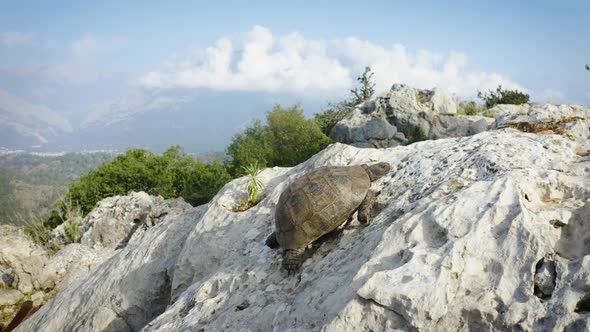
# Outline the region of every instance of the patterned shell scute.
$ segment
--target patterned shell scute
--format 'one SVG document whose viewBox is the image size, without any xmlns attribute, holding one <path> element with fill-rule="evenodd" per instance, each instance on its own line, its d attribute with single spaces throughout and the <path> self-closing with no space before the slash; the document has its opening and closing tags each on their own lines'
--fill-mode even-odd
<svg viewBox="0 0 590 332">
<path fill-rule="evenodd" d="M 306 174 L 296 180 L 284 190 L 279 199 L 275 213 L 276 233 L 279 244 L 286 249 L 303 248 L 318 238 L 336 228 L 345 221 L 358 207 L 364 199 L 370 187 L 370 180 L 368 175 L 361 166 L 338 167 L 323 167 Z"/>
</svg>

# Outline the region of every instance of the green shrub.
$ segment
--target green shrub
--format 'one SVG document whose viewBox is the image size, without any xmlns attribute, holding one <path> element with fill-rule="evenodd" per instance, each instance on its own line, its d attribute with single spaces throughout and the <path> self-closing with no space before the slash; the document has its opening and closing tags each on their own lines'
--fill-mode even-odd
<svg viewBox="0 0 590 332">
<path fill-rule="evenodd" d="M 253 124 L 245 129 L 244 132 L 236 134 L 233 138 L 227 149 L 227 154 L 233 158 L 232 163 L 232 174 L 237 177 L 242 170 L 241 167 L 251 164 L 258 161 L 262 166 L 272 164 L 272 148 L 266 138 L 267 134 L 267 126 L 263 125 L 260 120 L 256 120 Z"/>
<path fill-rule="evenodd" d="M 65 227 L 64 226 L 65 243 L 67 244 L 72 243 L 76 243 L 80 241 L 81 235 L 79 228 L 81 224 L 81 220 L 79 219 L 71 219 L 73 220 L 68 220 L 64 223 Z"/>
<path fill-rule="evenodd" d="M 323 133 L 314 121 L 305 119 L 301 108 L 297 105 L 287 109 L 277 106 L 267 114 L 267 133 L 266 138 L 268 143 L 272 150 L 271 166 L 294 166 L 306 160 L 316 153 L 323 149 L 333 141 Z"/>
<path fill-rule="evenodd" d="M 322 132 L 328 137 L 333 127 L 347 115 L 353 108 L 345 102 L 341 102 L 339 103 L 329 103 L 326 109 L 321 112 L 314 115 L 314 120 L 319 127 Z"/>
<path fill-rule="evenodd" d="M 524 93 L 517 90 L 504 90 L 500 84 L 495 91 L 489 91 L 485 93 L 478 91 L 477 97 L 484 101 L 486 108 L 491 108 L 498 104 L 511 104 L 518 105 L 530 102 L 529 101 L 529 95 Z"/>
<path fill-rule="evenodd" d="M 305 119 L 302 109 L 297 105 L 287 108 L 277 105 L 266 115 L 266 124 L 257 121 L 243 132 L 235 135 L 227 149 L 227 153 L 232 157 L 232 164 L 231 171 L 234 176 L 238 176 L 244 167 L 259 161 L 260 166 L 294 166 L 304 161 L 330 144 L 332 140 L 323 133 L 315 121 Z"/>
<path fill-rule="evenodd" d="M 56 251 L 60 249 L 60 248 L 53 245 L 53 233 L 51 229 L 44 223 L 43 219 L 31 213 L 26 217 L 21 216 L 19 223 L 21 227 L 27 236 L 35 243 L 40 246 L 41 246 L 50 251 Z"/>
<path fill-rule="evenodd" d="M 464 115 L 476 115 L 488 109 L 484 106 L 480 106 L 478 107 L 476 103 L 473 101 L 461 101 L 457 106 L 457 114 Z"/>
<path fill-rule="evenodd" d="M 187 155 L 179 146 L 170 147 L 163 155 L 155 154 L 142 149 L 130 150 L 109 162 L 102 165 L 97 169 L 88 173 L 70 185 L 66 198 L 81 209 L 82 215 L 87 215 L 101 199 L 117 195 L 126 195 L 132 191 L 143 191 L 152 195 L 160 195 L 167 199 L 169 198 L 182 197 L 190 204 L 195 205 L 206 203 L 216 194 L 220 187 L 231 179 L 224 166 L 216 162 L 212 164 L 204 164 Z"/>
</svg>

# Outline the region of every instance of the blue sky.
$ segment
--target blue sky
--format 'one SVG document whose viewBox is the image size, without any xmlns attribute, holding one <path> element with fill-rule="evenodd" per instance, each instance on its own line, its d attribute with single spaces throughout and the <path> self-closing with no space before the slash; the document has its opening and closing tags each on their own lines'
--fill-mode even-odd
<svg viewBox="0 0 590 332">
<path fill-rule="evenodd" d="M 195 103 L 208 92 L 220 99 L 246 92 L 261 98 L 252 104 L 264 108 L 259 113 L 249 110 L 249 116 L 260 116 L 276 102 L 297 100 L 305 106 L 309 116 L 328 101 L 344 97 L 364 65 L 373 65 L 379 89 L 384 90 L 397 81 L 422 88 L 441 87 L 463 99 L 473 98 L 478 89 L 489 89 L 499 84 L 528 91 L 534 101 L 590 104 L 590 72 L 584 70 L 584 64 L 590 63 L 590 1 L 391 1 L 375 2 L 343 1 L 210 1 L 96 1 L 1 1 L 0 6 L 0 89 L 13 100 L 45 109 L 47 114 L 65 118 L 73 128 L 79 128 L 103 118 L 116 118 L 118 113 L 140 113 L 148 109 L 175 108 L 190 100 Z"/>
</svg>

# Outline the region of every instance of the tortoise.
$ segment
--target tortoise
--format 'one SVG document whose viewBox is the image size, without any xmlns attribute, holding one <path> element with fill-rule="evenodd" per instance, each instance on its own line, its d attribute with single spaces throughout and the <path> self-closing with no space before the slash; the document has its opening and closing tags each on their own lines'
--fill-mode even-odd
<svg viewBox="0 0 590 332">
<path fill-rule="evenodd" d="M 390 164 L 383 162 L 371 165 L 339 166 L 321 167 L 298 178 L 284 190 L 278 201 L 275 213 L 275 224 L 276 230 L 266 239 L 266 245 L 274 249 L 280 247 L 284 248 L 282 265 L 289 274 L 298 270 L 301 265 L 305 248 L 314 241 L 337 228 L 346 221 L 350 222 L 354 213 L 358 211 L 358 220 L 363 224 L 368 225 L 372 208 L 375 202 L 376 193 L 370 190 L 371 183 L 385 175 L 390 171 Z"/>
</svg>

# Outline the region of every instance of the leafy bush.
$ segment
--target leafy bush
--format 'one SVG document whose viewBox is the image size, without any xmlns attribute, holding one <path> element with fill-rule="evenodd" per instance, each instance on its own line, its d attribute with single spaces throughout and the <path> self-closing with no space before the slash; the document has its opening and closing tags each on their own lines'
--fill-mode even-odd
<svg viewBox="0 0 590 332">
<path fill-rule="evenodd" d="M 204 164 L 185 154 L 179 146 L 169 148 L 163 155 L 157 155 L 142 149 L 130 150 L 109 162 L 90 172 L 71 184 L 65 199 L 71 201 L 81 209 L 83 216 L 93 209 L 97 202 L 107 197 L 118 195 L 125 195 L 132 191 L 144 191 L 152 195 L 160 195 L 166 198 L 182 197 L 192 205 L 199 205 L 207 202 L 213 197 L 220 187 L 229 181 L 230 177 L 224 166 L 218 163 Z"/>
<path fill-rule="evenodd" d="M 227 149 L 227 153 L 232 157 L 232 173 L 236 176 L 248 165 L 259 162 L 261 166 L 294 166 L 306 160 L 332 142 L 321 130 L 315 121 L 305 119 L 302 109 L 296 105 L 286 109 L 277 104 L 273 110 L 267 113 L 265 125 L 260 121 L 255 122 L 242 133 L 235 135 Z"/>
<path fill-rule="evenodd" d="M 461 101 L 457 106 L 457 114 L 464 115 L 476 115 L 486 110 L 486 106 L 480 106 L 478 107 L 476 103 L 473 101 Z"/>
<path fill-rule="evenodd" d="M 265 165 L 272 165 L 272 149 L 266 137 L 267 135 L 267 126 L 263 125 L 260 120 L 256 120 L 252 125 L 246 128 L 244 132 L 235 135 L 227 149 L 227 154 L 233 158 L 232 164 L 233 166 L 232 171 L 233 175 L 237 176 L 242 171 L 242 167 L 257 162 L 264 166 Z"/>
<path fill-rule="evenodd" d="M 277 105 L 273 110 L 267 114 L 267 141 L 272 150 L 271 166 L 294 166 L 306 160 L 313 155 L 323 149 L 333 141 L 323 133 L 313 120 L 305 120 L 301 107 L 295 106 L 285 109 Z"/>
<path fill-rule="evenodd" d="M 485 93 L 478 91 L 477 97 L 484 101 L 486 108 L 491 108 L 498 104 L 511 104 L 518 105 L 530 102 L 529 101 L 529 95 L 524 93 L 517 90 L 504 90 L 500 84 L 495 91 L 489 91 Z"/>
</svg>

